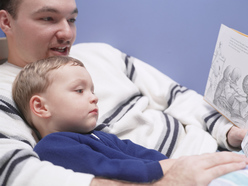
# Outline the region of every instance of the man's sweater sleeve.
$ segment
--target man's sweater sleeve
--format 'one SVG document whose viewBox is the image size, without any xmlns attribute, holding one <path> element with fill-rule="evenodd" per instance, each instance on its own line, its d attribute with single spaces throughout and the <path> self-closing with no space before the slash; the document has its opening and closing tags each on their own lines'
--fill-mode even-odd
<svg viewBox="0 0 248 186">
<path fill-rule="evenodd" d="M 67 170 L 59 166 L 55 166 L 49 162 L 45 161 L 40 161 L 36 153 L 31 148 L 27 148 L 28 145 L 24 142 L 13 139 L 6 138 L 1 135 L 0 144 L 1 157 L 0 160 L 0 185 L 5 185 L 18 186 L 22 185 L 29 186 L 36 186 L 41 185 L 52 186 L 56 185 L 65 186 L 69 186 L 73 185 L 78 186 L 89 186 L 94 176 L 89 174 L 76 173 L 70 170 Z"/>
<path fill-rule="evenodd" d="M 143 95 L 146 95 L 149 99 L 150 107 L 163 110 L 168 114 L 172 116 L 177 119 L 186 126 L 193 125 L 209 132 L 217 141 L 218 145 L 226 148 L 231 149 L 227 142 L 227 133 L 233 125 L 212 107 L 204 100 L 203 96 L 192 90 L 182 86 L 167 76 L 163 74 L 156 69 L 136 58 L 132 58 L 129 60 L 131 64 L 132 62 L 135 69 L 136 77 L 133 81 L 141 91 Z"/>
</svg>

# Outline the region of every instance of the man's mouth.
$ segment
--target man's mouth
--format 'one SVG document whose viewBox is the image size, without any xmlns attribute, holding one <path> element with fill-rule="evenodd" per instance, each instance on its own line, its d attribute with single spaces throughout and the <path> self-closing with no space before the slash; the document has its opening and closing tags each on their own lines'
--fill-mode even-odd
<svg viewBox="0 0 248 186">
<path fill-rule="evenodd" d="M 67 54 L 69 49 L 68 47 L 55 47 L 50 49 L 56 52 L 58 52 L 62 54 Z"/>
</svg>

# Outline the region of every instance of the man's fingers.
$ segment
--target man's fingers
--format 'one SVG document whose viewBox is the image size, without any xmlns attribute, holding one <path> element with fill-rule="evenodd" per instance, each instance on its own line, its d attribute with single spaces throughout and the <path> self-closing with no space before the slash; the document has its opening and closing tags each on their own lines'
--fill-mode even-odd
<svg viewBox="0 0 248 186">
<path fill-rule="evenodd" d="M 176 160 L 169 170 L 167 172 L 161 182 L 157 183 L 165 183 L 175 185 L 207 185 L 214 179 L 224 175 L 231 172 L 244 168 L 248 162 L 247 158 L 243 155 L 235 153 L 229 152 L 220 152 L 216 153 L 206 154 L 201 155 L 189 156 L 182 157 Z M 165 181 L 167 182 L 162 182 Z"/>
<path fill-rule="evenodd" d="M 206 172 L 205 172 L 207 176 L 206 178 L 205 176 L 205 179 L 210 180 L 212 180 L 219 177 L 234 171 L 240 170 L 246 167 L 246 163 L 244 162 L 240 162 L 236 163 L 233 163 L 225 164 L 210 168 L 211 169 L 206 170 Z"/>
<path fill-rule="evenodd" d="M 248 159 L 243 155 L 231 152 L 220 152 L 216 153 L 200 155 L 198 161 L 198 166 L 200 166 L 196 168 L 200 170 L 194 173 L 198 174 L 198 175 L 196 179 L 196 183 L 198 183 L 209 184 L 212 180 L 231 172 L 239 170 L 245 168 L 248 162 Z"/>
<path fill-rule="evenodd" d="M 245 157 L 245 155 L 243 155 L 231 152 L 216 152 L 218 153 L 206 154 L 203 157 L 202 155 L 202 159 L 204 162 L 203 166 L 207 169 L 217 166 L 222 165 L 233 163 L 240 163 L 242 162 L 248 164 L 248 158 Z"/>
</svg>

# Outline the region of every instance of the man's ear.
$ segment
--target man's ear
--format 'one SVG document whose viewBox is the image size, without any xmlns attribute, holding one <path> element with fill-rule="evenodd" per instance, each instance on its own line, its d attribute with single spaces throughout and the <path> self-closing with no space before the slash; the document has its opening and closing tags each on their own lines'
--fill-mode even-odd
<svg viewBox="0 0 248 186">
<path fill-rule="evenodd" d="M 10 30 L 11 26 L 11 20 L 12 18 L 10 14 L 5 10 L 0 10 L 0 27 L 4 33 L 6 33 Z"/>
<path fill-rule="evenodd" d="M 42 97 L 38 95 L 35 95 L 31 97 L 30 102 L 30 108 L 31 112 L 32 112 L 37 116 L 43 118 L 47 118 L 51 116 L 51 114 L 49 110 L 47 105 L 45 103 L 45 99 Z"/>
</svg>

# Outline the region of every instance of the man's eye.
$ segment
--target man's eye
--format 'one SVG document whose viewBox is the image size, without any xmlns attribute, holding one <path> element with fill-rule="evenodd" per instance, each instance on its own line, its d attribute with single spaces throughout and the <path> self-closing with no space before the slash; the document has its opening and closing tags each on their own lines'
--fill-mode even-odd
<svg viewBox="0 0 248 186">
<path fill-rule="evenodd" d="M 42 19 L 42 20 L 47 21 L 51 21 L 55 20 L 51 17 L 45 17 L 43 18 Z"/>
<path fill-rule="evenodd" d="M 79 89 L 75 91 L 78 93 L 83 93 L 83 89 Z"/>
<path fill-rule="evenodd" d="M 77 22 L 76 21 L 76 19 L 74 18 L 72 18 L 68 20 L 68 22 L 73 23 Z"/>
</svg>

